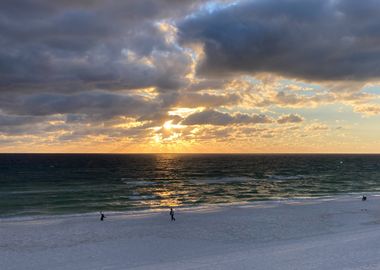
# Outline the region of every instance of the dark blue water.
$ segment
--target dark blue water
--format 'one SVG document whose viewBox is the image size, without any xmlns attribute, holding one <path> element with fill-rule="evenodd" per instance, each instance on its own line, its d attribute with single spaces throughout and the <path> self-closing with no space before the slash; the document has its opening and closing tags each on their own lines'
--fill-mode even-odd
<svg viewBox="0 0 380 270">
<path fill-rule="evenodd" d="M 180 155 L 174 154 L 140 155 L 86 155 L 46 154 L 40 155 L 30 154 L 2 154 L 0 158 L 0 216 L 78 213 L 101 211 L 124 211 L 140 209 L 159 208 L 171 206 L 187 206 L 204 204 L 225 203 L 304 197 L 315 197 L 354 192 L 380 192 L 380 155 Z"/>
</svg>

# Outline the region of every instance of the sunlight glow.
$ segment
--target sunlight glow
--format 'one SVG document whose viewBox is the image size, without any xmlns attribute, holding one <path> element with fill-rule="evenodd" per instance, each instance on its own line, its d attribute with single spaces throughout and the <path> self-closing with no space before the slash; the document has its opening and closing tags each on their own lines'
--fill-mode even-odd
<svg viewBox="0 0 380 270">
<path fill-rule="evenodd" d="M 166 121 L 163 126 L 165 128 L 163 129 L 170 130 L 173 128 L 172 121 L 171 119 L 170 121 Z"/>
<path fill-rule="evenodd" d="M 163 125 L 163 127 L 164 129 L 169 131 L 175 129 L 182 129 L 186 127 L 186 126 L 178 124 L 173 124 L 173 120 L 168 120 L 170 121 L 166 121 Z"/>
</svg>

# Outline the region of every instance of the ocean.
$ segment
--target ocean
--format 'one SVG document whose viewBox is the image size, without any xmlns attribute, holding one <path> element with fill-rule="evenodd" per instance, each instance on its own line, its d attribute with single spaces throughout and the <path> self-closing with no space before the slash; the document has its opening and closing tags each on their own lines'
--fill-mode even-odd
<svg viewBox="0 0 380 270">
<path fill-rule="evenodd" d="M 211 204 L 321 197 L 350 193 L 366 194 L 380 192 L 380 155 L 352 155 L 256 154 L 121 154 L 0 154 L 0 217 L 7 217 L 31 215 L 48 215 L 85 213 L 103 211 L 123 211 L 177 207 Z"/>
</svg>

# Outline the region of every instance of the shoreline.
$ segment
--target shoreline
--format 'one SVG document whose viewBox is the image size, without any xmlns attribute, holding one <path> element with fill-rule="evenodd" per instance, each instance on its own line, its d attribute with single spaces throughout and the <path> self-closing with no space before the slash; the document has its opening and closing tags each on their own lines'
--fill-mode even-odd
<svg viewBox="0 0 380 270">
<path fill-rule="evenodd" d="M 171 206 L 179 211 L 189 212 L 193 211 L 197 212 L 202 210 L 226 208 L 230 207 L 239 206 L 275 207 L 284 204 L 289 204 L 296 203 L 300 204 L 305 203 L 305 204 L 316 203 L 326 201 L 336 201 L 355 198 L 359 200 L 363 194 L 367 195 L 367 197 L 380 197 L 380 192 L 351 192 L 349 193 L 341 193 L 322 196 L 317 196 L 286 198 L 281 198 L 252 201 L 241 201 L 226 203 L 205 204 L 193 205 Z M 10 220 L 26 221 L 40 219 L 51 219 L 85 217 L 99 216 L 99 212 L 103 212 L 108 216 L 126 216 L 131 215 L 131 216 L 155 214 L 167 212 L 170 206 L 165 207 L 127 210 L 123 211 L 99 211 L 93 212 L 53 214 L 18 215 L 10 216 L 0 216 L 0 222 Z"/>
</svg>

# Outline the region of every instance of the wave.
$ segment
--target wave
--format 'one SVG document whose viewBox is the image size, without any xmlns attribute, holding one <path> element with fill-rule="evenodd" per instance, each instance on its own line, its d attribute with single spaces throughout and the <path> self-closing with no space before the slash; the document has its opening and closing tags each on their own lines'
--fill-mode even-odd
<svg viewBox="0 0 380 270">
<path fill-rule="evenodd" d="M 129 199 L 133 201 L 144 200 L 150 200 L 155 199 L 158 197 L 154 195 L 132 195 L 127 197 L 129 198 Z"/>
<path fill-rule="evenodd" d="M 279 180 L 283 181 L 290 180 L 294 180 L 311 179 L 316 179 L 321 177 L 322 176 L 310 175 L 266 175 L 266 177 L 270 180 Z"/>
<path fill-rule="evenodd" d="M 138 180 L 133 179 L 131 182 L 130 178 L 121 178 L 122 181 L 126 184 L 132 186 L 147 186 L 156 185 L 157 183 L 152 181 Z"/>
<path fill-rule="evenodd" d="M 210 178 L 200 179 L 196 179 L 186 180 L 194 184 L 215 184 L 232 183 L 237 182 L 235 183 L 257 180 L 257 178 L 236 176 L 237 177 L 224 177 Z"/>
</svg>

